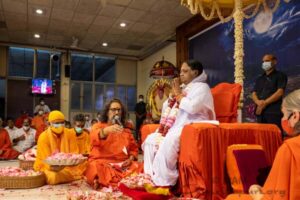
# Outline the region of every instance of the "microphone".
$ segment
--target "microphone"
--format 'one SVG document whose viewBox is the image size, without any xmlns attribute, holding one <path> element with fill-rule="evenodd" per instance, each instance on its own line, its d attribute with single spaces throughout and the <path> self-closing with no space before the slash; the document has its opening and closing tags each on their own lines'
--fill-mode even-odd
<svg viewBox="0 0 300 200">
<path fill-rule="evenodd" d="M 122 127 L 123 127 L 123 125 L 121 121 L 119 116 L 117 115 L 115 115 L 113 119 L 113 122 L 116 123 Z"/>
</svg>

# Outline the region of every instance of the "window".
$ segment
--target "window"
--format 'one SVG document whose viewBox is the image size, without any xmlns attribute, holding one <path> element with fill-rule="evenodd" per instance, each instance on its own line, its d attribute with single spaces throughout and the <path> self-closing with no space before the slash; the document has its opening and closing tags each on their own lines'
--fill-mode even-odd
<svg viewBox="0 0 300 200">
<path fill-rule="evenodd" d="M 72 54 L 71 59 L 71 80 L 89 81 L 93 81 L 93 57 L 89 55 L 77 54 Z"/>
<path fill-rule="evenodd" d="M 80 87 L 81 89 L 80 83 L 76 83 L 74 81 L 71 85 L 71 108 L 75 110 L 80 110 L 81 94 L 80 96 L 81 91 Z"/>
<path fill-rule="evenodd" d="M 93 92 L 92 87 L 93 89 L 92 84 L 93 83 L 84 83 L 83 86 L 83 110 L 88 111 L 92 111 L 93 108 L 92 103 L 92 90 Z"/>
<path fill-rule="evenodd" d="M 114 83 L 115 81 L 115 59 L 109 58 L 99 57 L 95 57 L 95 81 L 98 82 L 109 82 Z"/>
<path fill-rule="evenodd" d="M 129 86 L 127 89 L 127 106 L 129 111 L 134 111 L 136 102 L 136 87 L 134 86 Z"/>
<path fill-rule="evenodd" d="M 96 85 L 95 88 L 95 110 L 97 111 L 101 111 L 103 109 L 104 105 L 104 85 Z"/>
<path fill-rule="evenodd" d="M 41 50 L 37 50 L 37 64 L 36 77 L 39 78 L 49 78 L 50 68 L 50 53 L 47 51 Z"/>
<path fill-rule="evenodd" d="M 8 75 L 11 76 L 27 77 L 32 78 L 33 76 L 34 56 L 34 49 L 24 48 L 10 47 L 9 50 L 9 64 Z"/>
</svg>

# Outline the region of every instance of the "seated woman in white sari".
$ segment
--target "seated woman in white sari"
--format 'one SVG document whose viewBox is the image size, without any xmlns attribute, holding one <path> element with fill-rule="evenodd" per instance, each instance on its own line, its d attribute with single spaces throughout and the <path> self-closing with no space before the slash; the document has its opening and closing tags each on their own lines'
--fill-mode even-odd
<svg viewBox="0 0 300 200">
<path fill-rule="evenodd" d="M 160 127 L 153 133 L 148 136 L 142 146 L 144 153 L 144 172 L 150 175 L 156 186 L 171 186 L 176 184 L 178 177 L 177 162 L 180 143 L 180 137 L 182 129 L 186 124 L 208 120 L 215 120 L 215 115 L 212 95 L 209 87 L 206 82 L 207 76 L 203 70 L 203 67 L 201 63 L 197 61 L 191 61 L 182 63 L 180 74 L 180 78 L 174 78 L 172 86 L 172 94 L 164 103 L 160 123 Z M 180 81 L 184 85 L 181 90 L 180 85 Z"/>
</svg>

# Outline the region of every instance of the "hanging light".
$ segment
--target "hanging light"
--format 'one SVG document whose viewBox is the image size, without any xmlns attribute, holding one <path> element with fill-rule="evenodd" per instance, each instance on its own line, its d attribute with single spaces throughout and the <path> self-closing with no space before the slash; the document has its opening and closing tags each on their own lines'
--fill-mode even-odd
<svg viewBox="0 0 300 200">
<path fill-rule="evenodd" d="M 153 66 L 151 71 L 150 72 L 150 77 L 156 79 L 162 79 L 162 78 L 166 79 L 170 79 L 175 77 L 179 75 L 178 70 L 172 63 L 165 60 L 164 61 L 164 56 L 161 61 L 156 62 Z"/>
</svg>

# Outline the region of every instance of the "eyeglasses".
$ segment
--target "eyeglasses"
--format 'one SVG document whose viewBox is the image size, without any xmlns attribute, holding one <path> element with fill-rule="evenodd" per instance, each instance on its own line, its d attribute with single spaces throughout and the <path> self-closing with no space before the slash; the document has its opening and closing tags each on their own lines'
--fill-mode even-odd
<svg viewBox="0 0 300 200">
<path fill-rule="evenodd" d="M 110 108 L 109 110 L 113 112 L 117 112 L 115 111 L 121 112 L 122 109 L 120 108 Z"/>
</svg>

